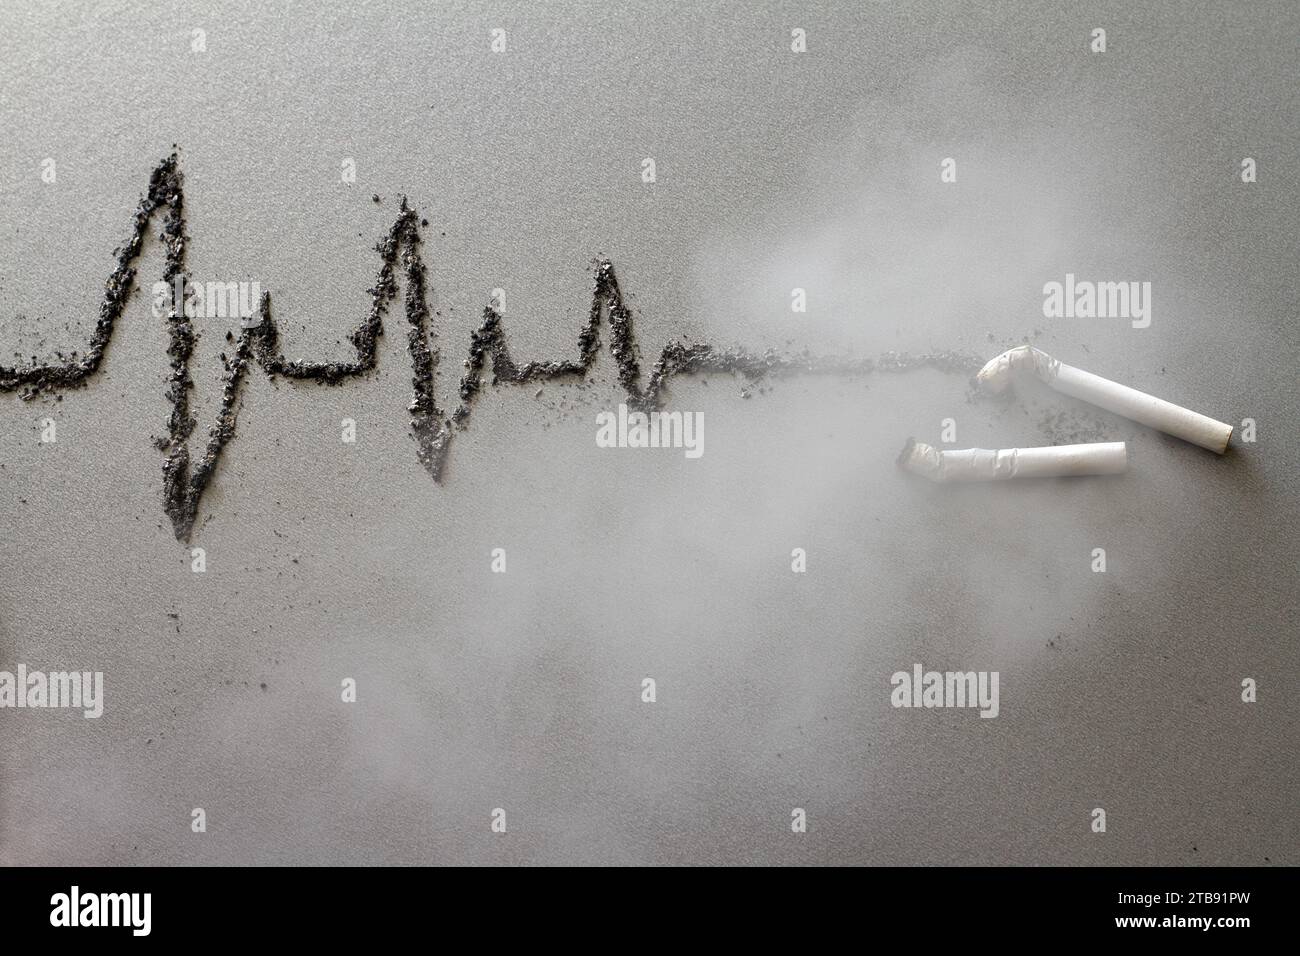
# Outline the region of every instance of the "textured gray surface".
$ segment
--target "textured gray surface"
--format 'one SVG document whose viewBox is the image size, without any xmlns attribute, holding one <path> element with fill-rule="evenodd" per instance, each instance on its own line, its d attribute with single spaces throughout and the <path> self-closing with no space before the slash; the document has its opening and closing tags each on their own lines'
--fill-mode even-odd
<svg viewBox="0 0 1300 956">
<path fill-rule="evenodd" d="M 528 862 L 1227 863 L 1297 863 L 1297 470 L 1296 5 L 1258 4 L 951 5 L 884 2 L 758 9 L 523 5 L 227 5 L 203 13 L 118 2 L 92 14 L 39 2 L 0 7 L 0 349 L 42 355 L 84 344 L 116 246 L 154 163 L 178 143 L 185 175 L 194 277 L 259 280 L 272 293 L 288 356 L 343 358 L 402 193 L 430 220 L 425 246 L 446 395 L 490 289 L 506 289 L 505 321 L 517 359 L 574 354 L 595 255 L 614 259 L 647 358 L 675 337 L 841 353 L 956 348 L 989 355 L 1027 336 L 1062 359 L 1232 422 L 1256 418 L 1260 439 L 1219 458 L 1034 389 L 1010 406 L 968 402 L 963 380 L 931 371 L 865 381 L 787 380 L 746 400 L 733 379 L 677 382 L 671 406 L 706 414 L 705 456 L 596 449 L 592 416 L 620 398 L 608 359 L 592 387 L 487 391 L 437 487 L 418 466 L 405 424 L 410 372 L 395 315 L 373 378 L 335 390 L 251 377 L 239 427 L 200 513 L 208 573 L 194 575 L 160 508 L 165 332 L 137 293 L 97 379 L 59 402 L 0 395 L 0 667 L 103 669 L 106 715 L 0 710 L 0 863 Z M 951 415 L 962 445 L 1038 444 L 1087 438 L 1131 440 L 1132 470 L 1121 478 L 993 487 L 933 487 L 897 473 L 892 460 L 907 434 L 933 440 Z M 1000 670 L 1002 715 L 891 709 L 889 675 L 918 661 L 931 668 Z M 1154 323 L 1042 318 L 1041 287 L 1064 276 L 1153 282 Z M 210 422 L 226 322 L 210 321 L 195 366 L 200 436 Z M 1242 155 L 1260 158 L 1258 184 L 1234 179 Z M 146 287 L 163 265 L 155 242 L 140 264 Z M 1107 54 L 1086 52 L 1091 27 L 1108 29 Z M 38 444 L 37 422 L 58 420 L 58 443 Z M 359 422 L 355 447 L 337 441 L 342 417 Z M 807 808 L 809 833 L 790 833 L 790 808 Z M 808 30 L 808 53 L 788 52 L 791 27 Z M 808 314 L 789 313 L 794 286 L 808 289 Z M 958 183 L 938 182 L 944 156 L 958 159 Z M 808 549 L 808 573 L 790 573 L 791 548 Z M 1107 548 L 1109 572 L 1090 573 L 1091 548 Z M 338 183 L 342 158 L 356 158 L 357 184 Z M 508 573 L 488 572 L 493 547 L 507 549 Z M 492 808 L 507 808 L 508 833 L 489 832 Z M 1106 808 L 1108 833 L 1089 832 L 1089 811 Z M 1258 680 L 1259 703 L 1240 702 L 1242 678 Z M 202 806 L 210 831 L 190 833 L 190 808 Z M 644 676 L 658 680 L 658 703 L 639 701 Z M 507 53 L 488 51 L 492 28 L 507 29 Z M 658 183 L 640 182 L 644 156 L 657 159 Z M 342 704 L 338 682 L 351 676 L 360 700 Z M 40 182 L 43 158 L 57 160 L 57 184 Z M 206 29 L 207 53 L 190 52 L 192 28 Z"/>
</svg>

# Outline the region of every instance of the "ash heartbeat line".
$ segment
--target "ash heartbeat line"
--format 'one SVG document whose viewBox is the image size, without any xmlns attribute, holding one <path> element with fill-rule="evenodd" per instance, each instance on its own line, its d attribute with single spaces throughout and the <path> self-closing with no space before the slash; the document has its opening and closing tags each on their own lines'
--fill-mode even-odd
<svg viewBox="0 0 1300 956">
<path fill-rule="evenodd" d="M 516 364 L 510 353 L 499 312 L 489 304 L 472 336 L 459 387 L 459 404 L 449 416 L 438 407 L 434 383 L 440 352 L 431 347 L 424 264 L 420 254 L 420 219 L 403 199 L 398 219 L 376 247 L 381 263 L 366 316 L 349 337 L 356 355 L 352 361 L 317 362 L 286 359 L 280 352 L 269 292 L 262 293 L 255 322 L 240 330 L 232 356 L 226 359 L 219 410 L 202 456 L 192 462 L 188 442 L 197 423 L 190 413 L 191 361 L 198 335 L 183 308 L 167 315 L 169 372 L 167 394 L 171 405 L 166 437 L 154 441 L 163 454 L 163 505 L 178 540 L 189 540 L 202 498 L 235 431 L 239 399 L 251 363 L 256 362 L 268 376 L 335 385 L 366 375 L 377 366 L 377 347 L 388 305 L 398 294 L 398 271 L 403 276 L 407 343 L 412 367 L 413 398 L 408 408 L 418 460 L 436 483 L 441 480 L 454 432 L 467 426 L 489 362 L 492 385 L 518 385 L 586 377 L 599 355 L 602 321 L 608 318 L 611 350 L 629 406 L 647 412 L 660 407 L 665 387 L 673 376 L 713 372 L 738 373 L 754 381 L 773 374 L 826 374 L 853 375 L 927 367 L 968 375 L 981 367 L 980 359 L 948 351 L 914 354 L 889 352 L 874 360 L 793 355 L 675 342 L 665 346 L 644 384 L 630 310 L 624 304 L 611 261 L 598 259 L 588 320 L 579 332 L 577 358 Z M 132 232 L 117 256 L 87 349 L 62 363 L 0 366 L 0 392 L 20 391 L 24 399 L 85 385 L 100 365 L 134 285 L 136 261 L 154 215 L 163 213 L 164 280 L 171 288 L 178 278 L 188 280 L 182 174 L 176 152 L 159 162 L 134 214 Z"/>
</svg>

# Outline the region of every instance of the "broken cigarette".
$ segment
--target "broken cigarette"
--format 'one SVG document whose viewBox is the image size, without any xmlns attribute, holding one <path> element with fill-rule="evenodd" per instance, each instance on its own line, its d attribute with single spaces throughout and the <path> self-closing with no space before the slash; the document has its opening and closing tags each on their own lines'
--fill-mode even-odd
<svg viewBox="0 0 1300 956">
<path fill-rule="evenodd" d="M 1232 426 L 1134 389 L 1066 364 L 1031 346 L 1024 345 L 1009 350 L 989 361 L 976 376 L 979 385 L 994 393 L 1000 393 L 1008 386 L 1013 372 L 1019 369 L 1031 371 L 1041 380 L 1057 391 L 1093 404 L 1114 413 L 1221 454 L 1225 452 L 1232 430 Z"/>
<path fill-rule="evenodd" d="M 899 466 L 937 482 L 1004 480 L 1013 478 L 1119 474 L 1127 470 L 1127 451 L 1125 442 L 1114 442 L 992 450 L 977 448 L 942 451 L 924 443 L 909 439 L 898 460 Z"/>
</svg>

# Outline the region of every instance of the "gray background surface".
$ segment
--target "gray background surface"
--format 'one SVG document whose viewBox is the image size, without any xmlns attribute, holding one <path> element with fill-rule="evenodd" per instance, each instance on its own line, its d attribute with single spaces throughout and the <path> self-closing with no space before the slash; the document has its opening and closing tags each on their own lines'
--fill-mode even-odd
<svg viewBox="0 0 1300 956">
<path fill-rule="evenodd" d="M 106 715 L 0 710 L 0 863 L 1297 863 L 1297 394 L 1297 5 L 1261 3 L 651 5 L 635 12 L 609 4 L 100 4 L 4 3 L 0 18 L 0 351 L 45 356 L 85 345 L 112 260 L 153 164 L 179 144 L 195 278 L 256 279 L 271 292 L 289 357 L 345 357 L 401 194 L 423 214 L 444 407 L 489 291 L 504 287 L 510 345 L 518 360 L 575 355 L 595 255 L 611 256 L 634 311 L 645 361 L 676 337 L 841 354 L 953 347 L 988 356 L 1029 336 L 1062 359 L 1232 422 L 1256 418 L 1260 440 L 1218 457 L 1028 386 L 1013 404 L 970 403 L 962 378 L 930 371 L 856 381 L 791 379 L 744 399 L 741 381 L 714 375 L 673 384 L 671 407 L 705 412 L 705 456 L 596 449 L 593 416 L 621 398 L 607 352 L 592 387 L 487 390 L 438 487 L 421 471 L 405 427 L 410 378 L 399 314 L 390 319 L 376 375 L 336 390 L 251 376 L 236 436 L 205 499 L 193 544 L 206 549 L 208 572 L 196 576 L 160 507 L 166 333 L 137 292 L 97 378 L 60 402 L 0 397 L 0 666 L 105 671 Z M 950 415 L 963 447 L 1127 438 L 1133 466 L 1122 478 L 977 487 L 935 487 L 897 473 L 893 459 L 908 434 L 933 441 Z M 891 709 L 889 675 L 912 666 L 1001 672 L 1001 716 Z M 1154 283 L 1153 325 L 1136 331 L 1121 319 L 1043 319 L 1041 286 L 1065 276 Z M 210 320 L 194 368 L 200 437 L 211 421 L 227 322 Z M 146 288 L 163 268 L 155 241 L 139 263 Z M 1243 155 L 1259 159 L 1259 183 L 1236 180 Z M 1108 29 L 1108 53 L 1087 53 L 1093 26 Z M 808 289 L 809 313 L 790 314 L 791 288 Z M 789 52 L 790 28 L 808 30 L 808 53 Z M 57 444 L 37 442 L 45 416 L 59 421 Z M 808 833 L 790 833 L 791 807 L 808 810 Z M 791 548 L 807 548 L 808 573 L 790 573 Z M 190 808 L 206 808 L 208 833 L 190 833 Z M 938 182 L 945 156 L 958 159 L 958 183 Z M 488 572 L 493 547 L 507 549 L 508 573 Z M 359 422 L 356 445 L 338 441 L 343 417 Z M 508 833 L 489 832 L 492 808 L 507 808 Z M 358 703 L 339 701 L 341 678 L 358 680 Z M 1240 702 L 1242 678 L 1258 680 L 1259 703 Z M 1108 573 L 1089 571 L 1092 548 L 1107 548 Z M 1089 832 L 1092 808 L 1107 809 L 1108 833 Z M 492 28 L 508 30 L 508 52 L 488 51 Z M 356 158 L 357 183 L 338 182 L 342 158 Z M 640 182 L 644 156 L 657 159 L 658 183 Z M 658 681 L 658 703 L 639 701 L 645 676 Z M 40 182 L 43 158 L 57 160 L 57 184 Z"/>
</svg>

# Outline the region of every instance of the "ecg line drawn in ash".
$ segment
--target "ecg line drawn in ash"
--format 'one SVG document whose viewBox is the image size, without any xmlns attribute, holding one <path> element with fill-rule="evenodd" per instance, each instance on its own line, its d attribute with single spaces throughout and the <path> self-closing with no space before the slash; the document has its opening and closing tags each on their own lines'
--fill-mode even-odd
<svg viewBox="0 0 1300 956">
<path fill-rule="evenodd" d="M 272 317 L 269 292 L 263 292 L 255 319 L 241 330 L 225 368 L 219 409 L 202 457 L 192 462 L 187 442 L 197 423 L 190 413 L 191 360 L 198 334 L 183 310 L 172 308 L 166 317 L 170 371 L 167 393 L 171 406 L 166 437 L 155 440 L 163 454 L 163 504 L 178 541 L 190 539 L 201 499 L 235 430 L 241 388 L 253 361 L 269 376 L 337 385 L 374 370 L 387 306 L 398 294 L 398 265 L 405 281 L 404 302 L 414 395 L 408 409 L 419 462 L 436 482 L 440 481 L 455 430 L 466 428 L 490 360 L 493 385 L 534 383 L 585 376 L 598 357 L 602 319 L 608 317 L 611 349 L 629 406 L 646 412 L 660 407 L 665 386 L 674 375 L 733 371 L 754 380 L 773 374 L 864 374 L 874 371 L 901 371 L 926 366 L 970 375 L 981 366 L 978 359 L 947 351 L 916 354 L 889 352 L 874 360 L 792 355 L 674 342 L 665 346 L 644 384 L 630 310 L 624 304 L 611 261 L 597 259 L 589 317 L 579 333 L 577 358 L 517 364 L 511 356 L 498 310 L 485 306 L 482 324 L 473 332 L 459 387 L 459 404 L 449 416 L 438 407 L 434 382 L 439 351 L 431 347 L 419 218 L 403 199 L 399 216 L 376 248 L 382 260 L 366 316 L 349 337 L 356 353 L 353 361 L 318 362 L 286 359 L 277 349 L 278 333 Z M 174 152 L 153 168 L 147 193 L 139 200 L 129 238 L 115 253 L 118 262 L 106 282 L 97 322 L 85 352 L 61 363 L 0 366 L 0 392 L 21 391 L 23 399 L 85 385 L 99 368 L 135 282 L 135 263 L 154 215 L 163 210 L 164 282 L 187 281 L 183 185 L 178 154 Z"/>
</svg>

